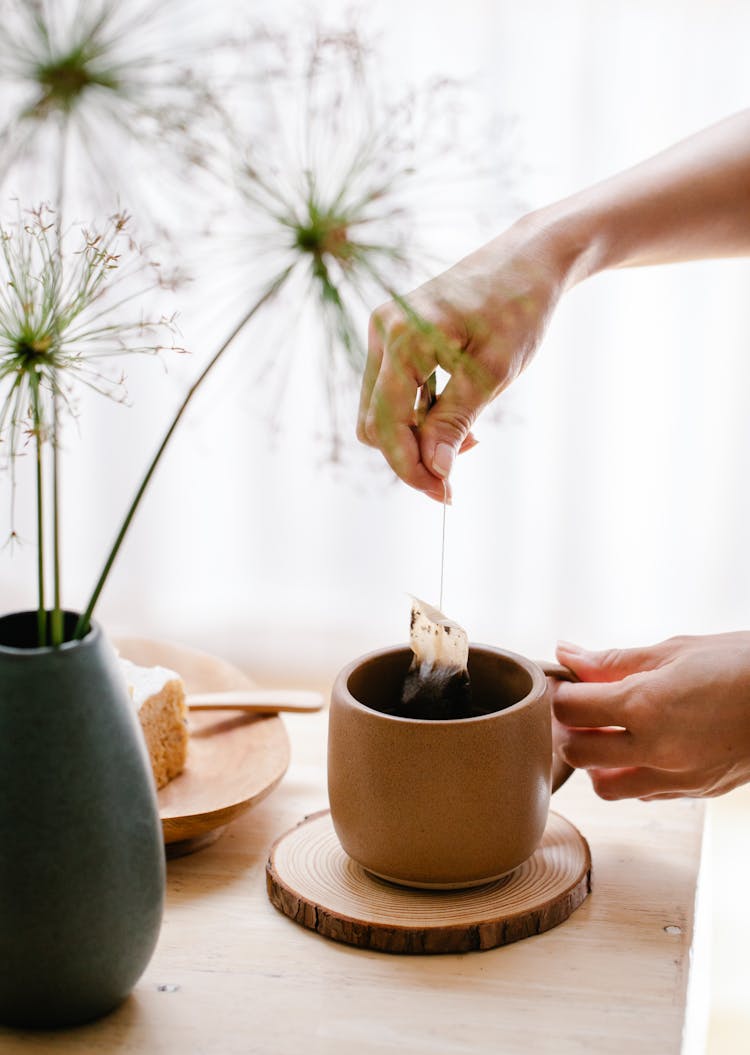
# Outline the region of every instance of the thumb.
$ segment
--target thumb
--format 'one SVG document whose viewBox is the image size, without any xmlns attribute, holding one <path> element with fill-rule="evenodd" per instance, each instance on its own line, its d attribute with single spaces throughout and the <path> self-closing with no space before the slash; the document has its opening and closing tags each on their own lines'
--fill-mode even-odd
<svg viewBox="0 0 750 1055">
<path fill-rule="evenodd" d="M 556 652 L 559 662 L 571 669 L 581 681 L 613 682 L 642 671 L 655 669 L 659 661 L 653 650 L 648 648 L 616 649 L 597 651 L 590 651 L 570 642 L 558 641 Z"/>
<path fill-rule="evenodd" d="M 460 451 L 470 449 L 477 441 L 470 430 L 479 413 L 488 401 L 473 384 L 461 383 L 454 375 L 427 414 L 419 431 L 419 439 L 421 460 L 427 469 L 440 478 L 448 479 L 456 457 Z"/>
</svg>

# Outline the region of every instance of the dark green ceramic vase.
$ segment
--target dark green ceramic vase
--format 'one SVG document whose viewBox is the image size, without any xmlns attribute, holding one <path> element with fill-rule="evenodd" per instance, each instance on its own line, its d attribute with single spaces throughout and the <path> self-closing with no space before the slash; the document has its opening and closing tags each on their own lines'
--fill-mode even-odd
<svg viewBox="0 0 750 1055">
<path fill-rule="evenodd" d="M 50 1028 L 84 1022 L 110 1011 L 129 993 L 153 954 L 162 918 L 165 877 L 164 851 L 155 790 L 143 738 L 113 649 L 96 624 L 82 641 L 70 641 L 57 648 L 35 648 L 36 612 L 0 617 L 0 1024 Z M 66 613 L 66 636 L 71 634 L 77 616 Z"/>
</svg>

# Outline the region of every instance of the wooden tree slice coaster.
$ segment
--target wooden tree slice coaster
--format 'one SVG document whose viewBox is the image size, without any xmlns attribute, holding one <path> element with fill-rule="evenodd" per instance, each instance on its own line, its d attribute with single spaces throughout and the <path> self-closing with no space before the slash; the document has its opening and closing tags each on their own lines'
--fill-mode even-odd
<svg viewBox="0 0 750 1055">
<path fill-rule="evenodd" d="M 509 876 L 483 886 L 462 890 L 434 891 L 400 887 L 370 875 L 342 850 L 335 833 L 328 810 L 311 815 L 275 842 L 266 867 L 268 895 L 273 905 L 296 922 L 330 939 L 378 951 L 413 954 L 454 953 L 495 948 L 547 930 L 566 920 L 591 890 L 591 859 L 588 844 L 578 830 L 563 817 L 551 811 L 542 841 L 533 855 Z"/>
</svg>

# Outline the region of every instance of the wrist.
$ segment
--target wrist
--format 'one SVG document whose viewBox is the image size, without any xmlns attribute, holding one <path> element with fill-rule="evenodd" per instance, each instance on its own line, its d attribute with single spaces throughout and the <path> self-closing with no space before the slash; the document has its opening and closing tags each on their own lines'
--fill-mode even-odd
<svg viewBox="0 0 750 1055">
<path fill-rule="evenodd" d="M 533 251 L 540 254 L 556 275 L 562 289 L 568 289 L 587 278 L 609 267 L 616 266 L 605 222 L 595 211 L 577 203 L 576 199 L 568 199 L 534 211 L 518 222 L 526 228 Z"/>
</svg>

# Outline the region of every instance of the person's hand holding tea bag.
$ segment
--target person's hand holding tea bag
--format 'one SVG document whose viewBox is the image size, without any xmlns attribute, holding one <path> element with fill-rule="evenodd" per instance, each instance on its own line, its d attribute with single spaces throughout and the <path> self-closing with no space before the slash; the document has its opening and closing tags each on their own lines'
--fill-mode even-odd
<svg viewBox="0 0 750 1055">
<path fill-rule="evenodd" d="M 635 167 L 564 200 L 526 215 L 502 234 L 400 301 L 390 301 L 374 312 L 370 323 L 368 356 L 362 387 L 357 429 L 360 441 L 380 449 L 399 478 L 440 502 L 456 455 L 476 443 L 471 431 L 479 413 L 523 371 L 533 357 L 561 294 L 576 283 L 606 269 L 750 254 L 750 113 L 748 109 L 703 131 Z M 418 392 L 439 365 L 451 375 L 441 395 L 418 426 L 415 411 Z"/>
<path fill-rule="evenodd" d="M 476 445 L 471 428 L 478 415 L 529 363 L 543 334 L 548 319 L 568 279 L 553 242 L 536 219 L 530 217 L 408 296 L 410 307 L 432 331 L 405 317 L 400 305 L 390 301 L 373 314 L 370 324 L 368 357 L 361 394 L 357 431 L 360 440 L 380 449 L 396 474 L 405 482 L 440 502 L 450 498 L 449 476 L 456 455 Z M 451 375 L 439 398 L 421 419 L 415 409 L 418 392 L 439 366 Z"/>
<path fill-rule="evenodd" d="M 358 421 L 358 438 L 381 451 L 400 479 L 442 503 L 456 455 L 476 442 L 471 430 L 479 414 L 531 361 L 561 294 L 579 281 L 606 269 L 717 257 L 750 255 L 750 113 L 749 109 L 731 117 L 631 169 L 564 200 L 527 215 L 507 231 L 401 301 L 390 302 L 373 313 Z M 555 705 L 561 751 L 573 764 L 590 769 L 596 790 L 606 797 L 718 794 L 750 780 L 750 633 L 690 639 L 678 638 L 658 646 L 621 653 L 560 652 L 560 659 L 574 669 L 584 684 L 557 686 Z M 417 414 L 418 394 L 439 365 L 451 375 L 441 395 L 423 416 Z"/>
</svg>

